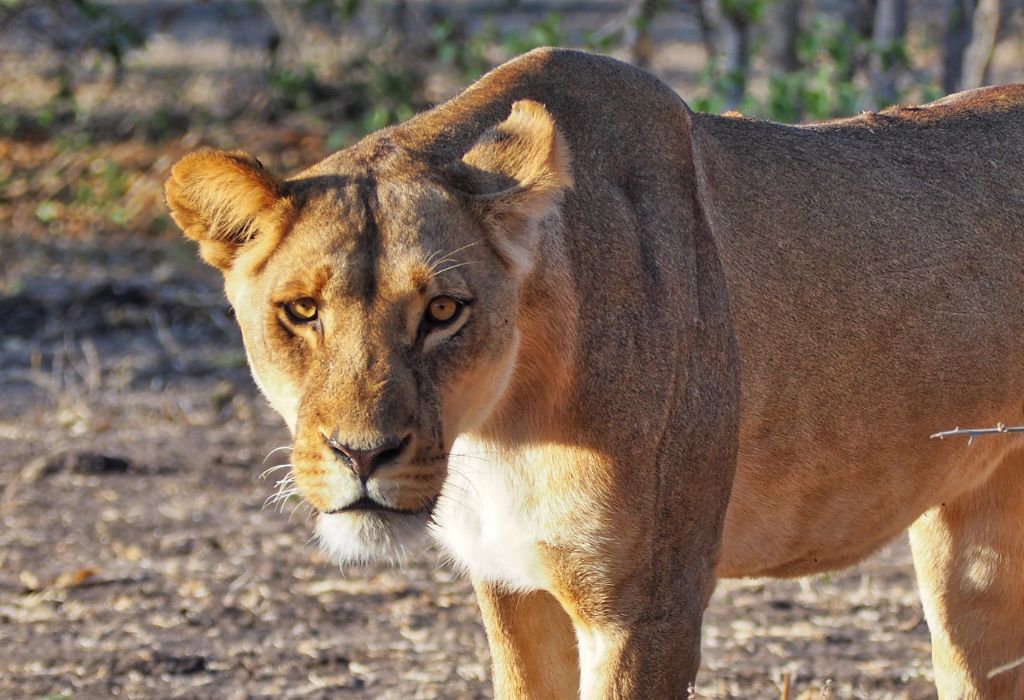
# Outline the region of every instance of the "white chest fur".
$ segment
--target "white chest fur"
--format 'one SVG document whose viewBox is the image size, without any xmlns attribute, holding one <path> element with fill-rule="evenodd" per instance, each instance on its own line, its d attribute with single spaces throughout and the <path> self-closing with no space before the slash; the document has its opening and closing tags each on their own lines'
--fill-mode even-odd
<svg viewBox="0 0 1024 700">
<path fill-rule="evenodd" d="M 529 505 L 537 500 L 528 493 L 529 483 L 523 476 L 524 464 L 516 460 L 503 460 L 486 445 L 460 437 L 453 446 L 449 463 L 449 474 L 435 513 L 433 534 L 459 566 L 475 579 L 499 583 L 521 590 L 547 589 L 550 585 L 540 557 L 539 543 L 546 539 L 541 516 Z"/>
</svg>

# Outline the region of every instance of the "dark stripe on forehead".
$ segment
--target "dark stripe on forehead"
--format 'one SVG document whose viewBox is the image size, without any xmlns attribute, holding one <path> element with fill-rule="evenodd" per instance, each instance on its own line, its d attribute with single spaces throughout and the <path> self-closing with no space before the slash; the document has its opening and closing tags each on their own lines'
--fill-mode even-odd
<svg viewBox="0 0 1024 700">
<path fill-rule="evenodd" d="M 357 238 L 356 247 L 358 258 L 365 262 L 360 273 L 362 284 L 358 292 L 367 306 L 371 305 L 377 292 L 381 247 L 380 232 L 378 222 L 378 200 L 376 179 L 370 172 L 356 183 L 358 196 L 365 214 L 365 223 Z"/>
</svg>

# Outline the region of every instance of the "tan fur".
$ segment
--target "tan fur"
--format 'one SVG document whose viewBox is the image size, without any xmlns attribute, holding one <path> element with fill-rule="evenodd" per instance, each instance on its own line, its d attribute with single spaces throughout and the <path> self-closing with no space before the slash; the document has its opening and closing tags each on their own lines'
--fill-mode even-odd
<svg viewBox="0 0 1024 700">
<path fill-rule="evenodd" d="M 912 546 L 934 643 L 937 686 L 943 699 L 1020 696 L 1024 677 L 1019 666 L 989 679 L 989 671 L 1024 655 L 1021 629 L 1024 493 L 1021 437 L 939 442 L 927 438 L 937 430 L 1020 420 L 1024 367 L 1024 86 L 974 91 L 925 105 L 800 127 L 694 113 L 653 77 L 616 61 L 568 51 L 538 50 L 497 69 L 458 97 L 393 129 L 379 132 L 290 179 L 278 182 L 245 155 L 204 152 L 179 162 L 167 184 L 171 213 L 209 261 L 223 270 L 256 379 L 295 435 L 294 476 L 303 495 L 320 511 L 320 538 L 340 559 L 399 558 L 426 526 L 474 580 L 493 653 L 499 697 L 682 697 L 698 669 L 701 618 L 717 576 L 798 575 L 850 565 L 912 525 Z M 360 451 L 399 445 L 363 484 L 330 441 Z M 424 326 L 425 308 L 439 294 L 468 302 L 451 327 Z M 295 326 L 283 307 L 304 296 L 317 302 L 317 323 Z M 341 511 L 367 496 L 391 511 Z"/>
<path fill-rule="evenodd" d="M 475 586 L 479 603 L 493 652 L 496 656 L 494 684 L 497 696 L 519 698 L 533 697 L 544 698 L 574 697 L 579 693 L 578 673 L 564 673 L 562 669 L 576 667 L 575 635 L 571 622 L 558 602 L 548 593 L 540 590 L 524 593 L 509 592 L 483 581 L 476 581 Z"/>
<path fill-rule="evenodd" d="M 271 229 L 275 218 L 279 221 L 284 217 L 279 207 L 280 184 L 251 156 L 240 151 L 228 152 L 205 150 L 188 154 L 173 167 L 166 186 L 166 198 L 174 220 L 187 236 L 199 242 L 204 260 L 215 267 L 228 268 L 238 244 L 248 241 L 258 231 Z"/>
</svg>

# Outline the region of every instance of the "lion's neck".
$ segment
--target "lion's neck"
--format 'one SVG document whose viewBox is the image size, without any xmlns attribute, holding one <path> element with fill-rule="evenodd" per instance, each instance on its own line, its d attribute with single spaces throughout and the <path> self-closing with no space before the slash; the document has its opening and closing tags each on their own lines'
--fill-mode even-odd
<svg viewBox="0 0 1024 700">
<path fill-rule="evenodd" d="M 571 413 L 568 409 L 575 384 L 577 351 L 578 301 L 568 261 L 558 231 L 549 231 L 540 244 L 536 264 L 522 284 L 517 324 L 521 339 L 515 372 L 504 396 L 490 417 L 475 434 L 477 438 L 511 447 L 517 444 L 554 440 L 570 433 Z"/>
</svg>

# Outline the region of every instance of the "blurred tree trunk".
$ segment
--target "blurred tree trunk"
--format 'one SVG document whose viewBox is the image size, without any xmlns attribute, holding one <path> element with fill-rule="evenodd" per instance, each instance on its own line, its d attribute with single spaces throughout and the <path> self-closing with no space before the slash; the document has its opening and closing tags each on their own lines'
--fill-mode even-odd
<svg viewBox="0 0 1024 700">
<path fill-rule="evenodd" d="M 878 106 L 887 106 L 895 103 L 899 100 L 898 82 L 906 67 L 907 63 L 905 45 L 908 19 L 906 0 L 878 0 L 875 10 L 872 37 L 874 48 L 870 60 L 870 79 L 874 98 Z"/>
<path fill-rule="evenodd" d="M 773 71 L 789 73 L 799 70 L 801 66 L 797 50 L 797 44 L 802 30 L 803 0 L 779 0 L 769 5 L 765 13 L 766 54 Z"/>
<path fill-rule="evenodd" d="M 683 5 L 689 5 L 693 10 L 697 19 L 702 42 L 706 52 L 707 60 L 710 61 L 715 58 L 716 52 L 714 37 L 714 32 L 705 14 L 703 0 L 689 0 Z"/>
<path fill-rule="evenodd" d="M 837 79 L 842 82 L 850 82 L 859 71 L 864 68 L 868 58 L 867 52 L 862 49 L 866 42 L 874 36 L 874 26 L 877 13 L 877 5 L 879 0 L 855 0 L 846 5 L 843 14 L 843 20 L 846 26 L 851 29 L 856 45 L 851 51 L 854 55 L 854 60 L 849 61 L 841 67 L 841 72 L 837 75 Z"/>
<path fill-rule="evenodd" d="M 664 0 L 630 0 L 627 7 L 624 27 L 623 42 L 628 48 L 631 54 L 631 60 L 635 65 L 645 68 L 649 67 L 652 59 L 654 46 L 651 34 L 651 28 L 656 14 L 663 9 Z"/>
<path fill-rule="evenodd" d="M 1000 24 L 1000 0 L 952 0 L 949 12 L 945 43 L 943 86 L 947 93 L 978 87 L 986 83 Z"/>
<path fill-rule="evenodd" d="M 981 86 L 987 82 L 998 31 L 1000 14 L 999 0 L 978 0 L 972 19 L 972 38 L 965 50 L 960 89 L 967 89 Z"/>
<path fill-rule="evenodd" d="M 411 27 L 410 16 L 410 9 L 407 0 L 396 0 L 392 5 L 385 7 L 382 18 L 386 25 L 400 37 L 405 38 L 410 32 Z"/>
<path fill-rule="evenodd" d="M 848 19 L 858 34 L 865 37 L 869 37 L 873 35 L 874 22 L 877 15 L 877 9 L 878 0 L 854 0 L 849 6 L 848 15 Z"/>
<path fill-rule="evenodd" d="M 703 0 L 703 15 L 709 27 L 715 50 L 714 54 L 724 86 L 723 94 L 726 109 L 734 109 L 739 107 L 745 94 L 750 71 L 751 55 L 751 30 L 757 7 L 757 0 Z"/>
</svg>

